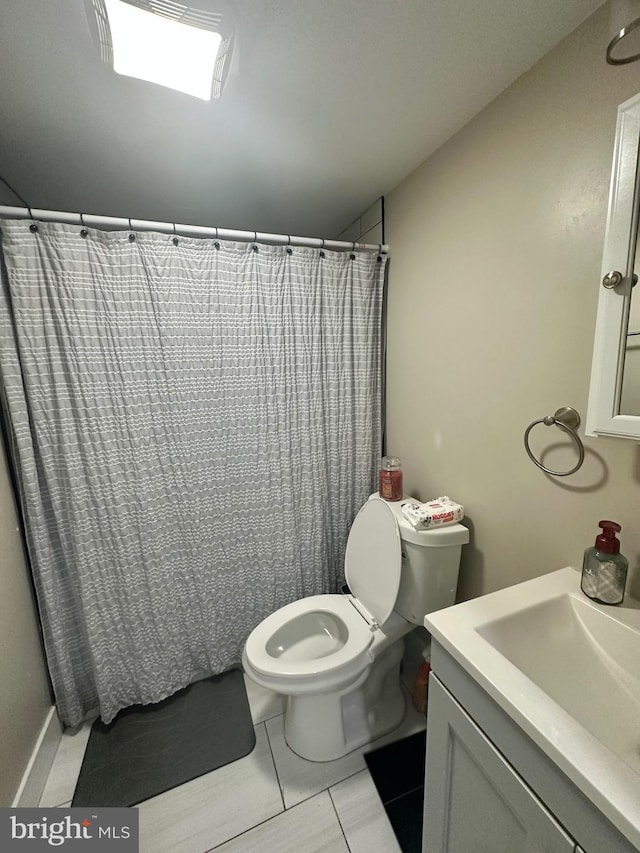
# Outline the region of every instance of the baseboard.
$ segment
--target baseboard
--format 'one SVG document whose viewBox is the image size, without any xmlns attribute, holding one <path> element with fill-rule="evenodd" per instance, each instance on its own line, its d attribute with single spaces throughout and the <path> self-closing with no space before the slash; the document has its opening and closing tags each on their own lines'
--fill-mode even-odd
<svg viewBox="0 0 640 853">
<path fill-rule="evenodd" d="M 58 747 L 62 736 L 63 728 L 58 716 L 55 706 L 51 706 L 40 732 L 39 736 L 11 807 L 37 807 L 38 805 Z"/>
</svg>

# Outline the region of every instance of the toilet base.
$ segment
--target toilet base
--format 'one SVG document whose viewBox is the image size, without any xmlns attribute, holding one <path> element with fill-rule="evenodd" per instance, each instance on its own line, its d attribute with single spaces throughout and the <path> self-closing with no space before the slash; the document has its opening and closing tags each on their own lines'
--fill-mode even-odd
<svg viewBox="0 0 640 853">
<path fill-rule="evenodd" d="M 395 729 L 404 719 L 406 704 L 400 681 L 400 666 L 404 651 L 404 641 L 402 638 L 383 650 L 355 682 L 336 692 L 321 694 L 307 694 L 287 697 L 284 731 L 286 743 L 296 754 L 307 760 L 319 762 L 335 760 Z"/>
</svg>

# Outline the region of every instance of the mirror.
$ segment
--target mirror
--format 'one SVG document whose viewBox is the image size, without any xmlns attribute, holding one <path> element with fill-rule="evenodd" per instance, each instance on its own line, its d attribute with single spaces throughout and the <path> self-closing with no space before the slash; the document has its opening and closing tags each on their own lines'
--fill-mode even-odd
<svg viewBox="0 0 640 853">
<path fill-rule="evenodd" d="M 639 223 L 640 215 L 640 169 L 638 163 L 640 148 L 640 94 L 619 106 L 615 142 L 607 224 L 597 314 L 590 389 L 585 431 L 587 435 L 624 437 L 640 440 L 640 288 L 633 295 L 640 270 Z"/>
<path fill-rule="evenodd" d="M 638 251 L 638 237 L 636 237 L 634 272 L 628 304 L 625 308 L 623 320 L 626 326 L 626 337 L 624 345 L 624 359 L 621 365 L 622 376 L 620 397 L 619 414 L 629 415 L 640 417 L 640 296 L 636 292 L 636 284 L 638 280 L 638 268 L 640 264 L 640 251 Z M 640 199 L 635 203 L 640 205 Z"/>
</svg>

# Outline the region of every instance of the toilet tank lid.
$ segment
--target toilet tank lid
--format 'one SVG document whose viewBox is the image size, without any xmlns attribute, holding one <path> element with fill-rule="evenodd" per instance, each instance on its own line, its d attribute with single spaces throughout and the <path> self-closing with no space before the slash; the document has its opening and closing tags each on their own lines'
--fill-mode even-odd
<svg viewBox="0 0 640 853">
<path fill-rule="evenodd" d="M 447 547 L 468 544 L 470 536 L 468 528 L 461 524 L 456 523 L 424 530 L 416 530 L 404 517 L 398 520 L 401 538 L 405 541 L 424 547 Z"/>
<path fill-rule="evenodd" d="M 360 510 L 353 523 L 348 538 L 345 555 L 345 575 L 350 590 L 379 624 L 383 624 L 391 614 L 397 598 L 401 573 L 401 544 L 398 520 L 389 503 L 378 498 L 371 498 Z"/>
</svg>

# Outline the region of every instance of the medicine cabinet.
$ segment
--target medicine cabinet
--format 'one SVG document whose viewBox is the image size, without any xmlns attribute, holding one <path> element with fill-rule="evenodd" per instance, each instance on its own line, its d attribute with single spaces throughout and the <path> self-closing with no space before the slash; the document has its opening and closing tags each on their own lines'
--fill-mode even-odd
<svg viewBox="0 0 640 853">
<path fill-rule="evenodd" d="M 640 94 L 621 104 L 618 112 L 608 213 L 597 313 L 590 389 L 585 431 L 587 435 L 623 437 L 640 440 L 640 287 L 635 287 L 640 269 L 640 253 L 637 249 L 640 200 Z"/>
</svg>

